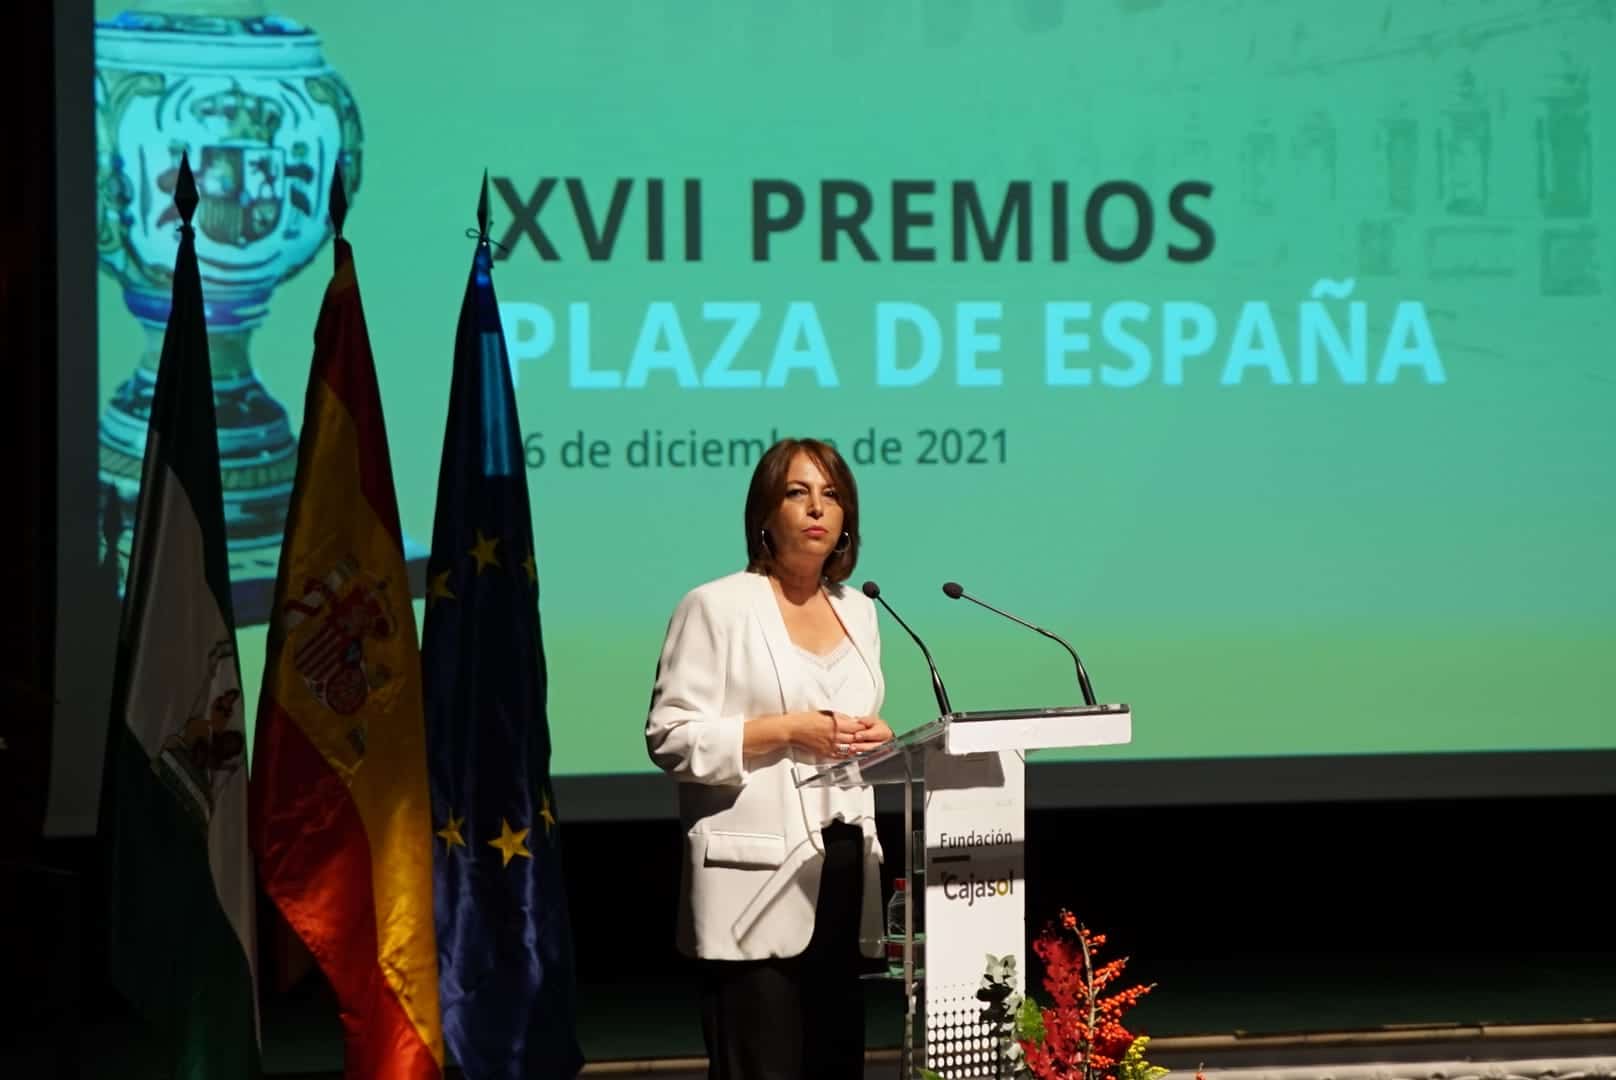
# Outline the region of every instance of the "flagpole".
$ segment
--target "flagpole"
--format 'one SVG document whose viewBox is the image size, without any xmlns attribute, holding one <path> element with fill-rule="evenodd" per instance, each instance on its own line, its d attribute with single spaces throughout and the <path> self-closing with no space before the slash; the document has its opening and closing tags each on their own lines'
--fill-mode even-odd
<svg viewBox="0 0 1616 1080">
<path fill-rule="evenodd" d="M 340 161 L 334 169 L 329 199 L 330 215 L 334 238 L 339 240 L 343 239 L 343 229 L 349 206 L 344 173 Z M 333 244 L 334 259 L 340 265 L 341 255 L 337 245 Z"/>
<path fill-rule="evenodd" d="M 478 233 L 478 240 L 479 244 L 487 243 L 489 239 L 490 217 L 489 192 L 489 183 L 488 172 L 486 167 L 483 174 L 481 190 L 477 211 Z"/>
</svg>

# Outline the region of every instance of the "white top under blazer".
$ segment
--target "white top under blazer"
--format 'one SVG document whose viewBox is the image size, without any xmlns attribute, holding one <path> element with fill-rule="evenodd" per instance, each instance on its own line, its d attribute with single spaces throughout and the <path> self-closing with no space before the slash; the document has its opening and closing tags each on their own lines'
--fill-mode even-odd
<svg viewBox="0 0 1616 1080">
<path fill-rule="evenodd" d="M 810 700 L 818 700 L 818 708 L 828 709 L 854 717 L 875 714 L 877 689 L 874 677 L 850 638 L 844 636 L 829 653 L 819 655 L 793 643 L 791 660 Z M 838 820 L 861 826 L 861 815 L 850 811 L 849 800 L 841 797 L 839 789 L 828 787 L 810 787 L 798 789 L 811 826 L 819 827 Z"/>
<path fill-rule="evenodd" d="M 821 825 L 837 818 L 859 826 L 866 838 L 860 948 L 866 956 L 880 956 L 880 847 L 875 831 L 873 790 L 868 786 L 847 790 L 798 789 L 794 781 L 799 767 L 805 774 L 821 763 L 788 748 L 743 760 L 743 726 L 748 717 L 833 707 L 820 680 L 809 677 L 811 660 L 790 639 L 768 577 L 741 571 L 698 586 L 683 597 L 671 617 L 659 661 L 645 733 L 651 760 L 678 780 L 679 813 L 685 833 L 677 940 L 681 953 L 706 959 L 749 960 L 800 955 L 810 940 L 823 860 Z M 874 695 L 867 713 L 879 714 L 884 695 L 875 605 L 858 591 L 827 585 L 826 595 L 867 671 Z"/>
</svg>

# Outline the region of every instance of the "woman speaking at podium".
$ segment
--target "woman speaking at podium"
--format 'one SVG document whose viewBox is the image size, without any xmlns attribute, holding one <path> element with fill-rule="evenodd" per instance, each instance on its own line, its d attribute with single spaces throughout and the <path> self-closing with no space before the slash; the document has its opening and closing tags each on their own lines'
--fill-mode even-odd
<svg viewBox="0 0 1616 1080">
<path fill-rule="evenodd" d="M 868 597 L 843 586 L 855 567 L 860 545 L 857 491 L 850 470 L 835 448 L 816 440 L 786 439 L 766 451 L 753 473 L 744 508 L 747 569 L 700 585 L 685 595 L 671 617 L 661 652 L 645 732 L 650 758 L 676 779 L 685 838 L 677 932 L 679 950 L 699 961 L 701 1014 L 712 1079 L 862 1077 L 865 1020 L 858 976 L 861 955 L 879 956 L 882 924 L 872 789 L 797 788 L 796 777 L 890 741 L 893 733 L 879 717 L 884 692 L 876 611 Z"/>
</svg>

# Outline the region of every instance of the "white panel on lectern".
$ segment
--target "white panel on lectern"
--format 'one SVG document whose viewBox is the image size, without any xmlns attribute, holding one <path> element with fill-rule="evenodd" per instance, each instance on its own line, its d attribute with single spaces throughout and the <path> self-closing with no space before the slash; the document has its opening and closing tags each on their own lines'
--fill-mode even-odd
<svg viewBox="0 0 1616 1080">
<path fill-rule="evenodd" d="M 927 954 L 925 978 L 926 1064 L 946 1078 L 988 1075 L 992 1043 L 989 1030 L 977 1020 L 983 1004 L 976 997 L 989 957 L 1015 956 L 1019 993 L 1026 966 L 1024 887 L 1024 762 L 1020 752 L 1010 751 L 956 756 L 934 751 L 927 753 L 925 808 Z"/>
</svg>

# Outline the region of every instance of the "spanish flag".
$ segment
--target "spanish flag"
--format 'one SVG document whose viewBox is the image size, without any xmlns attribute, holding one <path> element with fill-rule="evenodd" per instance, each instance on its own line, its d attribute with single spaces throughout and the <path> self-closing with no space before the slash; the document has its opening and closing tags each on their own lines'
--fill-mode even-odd
<svg viewBox="0 0 1616 1080">
<path fill-rule="evenodd" d="M 433 860 L 418 642 L 376 376 L 350 246 L 341 236 L 341 179 L 333 194 L 336 268 L 319 313 L 296 476 L 277 582 L 252 763 L 250 814 L 251 843 L 265 890 L 319 964 L 339 999 L 346 1037 L 345 1076 L 352 1078 L 436 1078 L 444 1069 L 433 910 Z"/>
</svg>

